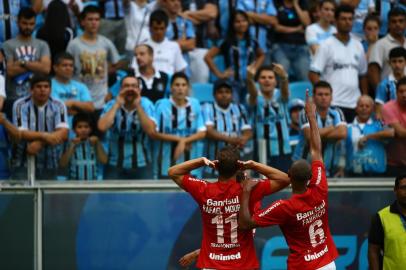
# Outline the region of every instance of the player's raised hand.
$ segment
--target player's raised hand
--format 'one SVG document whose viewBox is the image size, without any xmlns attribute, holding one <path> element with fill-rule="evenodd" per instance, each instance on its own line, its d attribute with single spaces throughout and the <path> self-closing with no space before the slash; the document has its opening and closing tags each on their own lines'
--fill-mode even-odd
<svg viewBox="0 0 406 270">
<path fill-rule="evenodd" d="M 202 158 L 205 165 L 206 166 L 210 167 L 214 169 L 216 169 L 218 162 L 218 160 L 216 160 L 212 161 L 204 157 Z"/>
<path fill-rule="evenodd" d="M 240 169 L 243 170 L 252 169 L 254 167 L 255 163 L 255 161 L 251 160 L 247 160 L 249 161 L 238 161 Z"/>
<path fill-rule="evenodd" d="M 313 101 L 313 99 L 314 98 L 310 97 L 309 89 L 306 89 L 306 98 L 305 109 L 306 115 L 308 118 L 317 116 L 316 115 L 316 107 Z"/>
</svg>

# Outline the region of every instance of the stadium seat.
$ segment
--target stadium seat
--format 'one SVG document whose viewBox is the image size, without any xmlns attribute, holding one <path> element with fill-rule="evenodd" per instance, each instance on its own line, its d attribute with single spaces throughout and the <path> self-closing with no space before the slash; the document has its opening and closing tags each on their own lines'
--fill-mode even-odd
<svg viewBox="0 0 406 270">
<path fill-rule="evenodd" d="M 192 86 L 191 97 L 193 97 L 197 99 L 202 103 L 203 102 L 210 102 L 214 101 L 213 94 L 213 84 L 209 83 L 193 83 Z"/>
<path fill-rule="evenodd" d="M 298 82 L 293 82 L 289 84 L 290 94 L 290 99 L 301 98 L 299 99 L 305 100 L 306 96 L 306 89 L 308 89 L 311 91 L 313 88 L 312 83 L 309 81 L 300 81 Z"/>
</svg>

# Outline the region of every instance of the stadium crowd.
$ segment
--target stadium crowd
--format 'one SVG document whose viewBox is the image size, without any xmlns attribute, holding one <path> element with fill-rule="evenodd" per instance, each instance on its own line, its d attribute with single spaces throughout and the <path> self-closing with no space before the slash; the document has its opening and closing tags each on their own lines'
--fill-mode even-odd
<svg viewBox="0 0 406 270">
<path fill-rule="evenodd" d="M 28 158 L 35 158 L 36 179 L 84 180 L 121 179 L 167 179 L 169 166 L 204 155 L 212 160 L 219 149 L 226 145 L 233 145 L 239 148 L 244 159 L 254 159 L 286 172 L 294 160 L 309 159 L 309 123 L 303 109 L 306 88 L 312 89 L 327 176 L 334 177 L 396 176 L 406 170 L 406 55 L 406 1 L 402 0 L 257 0 L 104 0 L 96 1 L 74 0 L 3 0 L 0 6 L 0 112 L 0 179 L 26 179 Z M 216 171 L 207 168 L 192 171 L 198 177 L 215 177 Z"/>
</svg>

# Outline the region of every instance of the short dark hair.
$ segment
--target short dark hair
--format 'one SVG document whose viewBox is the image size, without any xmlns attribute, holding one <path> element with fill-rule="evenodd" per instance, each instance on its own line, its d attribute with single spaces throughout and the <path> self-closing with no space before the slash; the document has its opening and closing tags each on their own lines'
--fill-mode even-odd
<svg viewBox="0 0 406 270">
<path fill-rule="evenodd" d="M 51 80 L 49 76 L 45 74 L 41 73 L 36 73 L 31 77 L 30 82 L 30 87 L 31 89 L 37 84 L 41 82 L 48 82 L 51 87 Z"/>
<path fill-rule="evenodd" d="M 313 94 L 315 94 L 317 89 L 320 88 L 326 88 L 330 89 L 331 94 L 333 90 L 330 84 L 326 81 L 321 80 L 319 81 L 318 82 L 314 84 L 313 89 Z"/>
<path fill-rule="evenodd" d="M 399 86 L 406 85 L 406 77 L 404 77 L 400 79 L 396 84 L 396 90 L 397 90 L 401 87 Z"/>
<path fill-rule="evenodd" d="M 406 59 L 406 49 L 403 47 L 399 47 L 401 46 L 397 47 L 396 47 L 390 50 L 389 55 L 389 59 L 396 58 L 404 57 L 402 58 Z"/>
<path fill-rule="evenodd" d="M 390 11 L 389 11 L 387 16 L 388 20 L 389 21 L 391 17 L 402 16 L 406 17 L 406 13 L 404 9 L 397 7 L 392 8 Z"/>
<path fill-rule="evenodd" d="M 170 82 L 171 87 L 172 85 L 176 79 L 181 78 L 185 79 L 188 85 L 190 85 L 189 79 L 187 75 L 183 72 L 177 72 L 173 74 Z"/>
<path fill-rule="evenodd" d="M 219 175 L 223 177 L 228 178 L 236 174 L 239 169 L 239 165 L 238 162 L 240 159 L 240 152 L 236 147 L 232 146 L 225 146 L 217 152 L 216 158 L 218 161 L 217 168 Z"/>
<path fill-rule="evenodd" d="M 272 66 L 270 65 L 264 65 L 260 67 L 257 71 L 255 75 L 255 78 L 254 78 L 256 82 L 259 78 L 260 74 L 264 71 L 270 71 L 274 72 L 274 70 Z"/>
<path fill-rule="evenodd" d="M 88 14 L 95 13 L 99 14 L 99 16 L 101 16 L 101 12 L 100 8 L 94 5 L 89 5 L 87 6 L 86 6 L 80 14 L 80 20 L 84 20 Z"/>
<path fill-rule="evenodd" d="M 335 13 L 335 19 L 337 19 L 340 15 L 342 13 L 352 13 L 350 14 L 354 15 L 354 11 L 353 7 L 352 7 L 349 5 L 340 5 L 336 8 Z"/>
<path fill-rule="evenodd" d="M 127 74 L 121 79 L 120 83 L 120 87 L 122 87 L 124 80 L 128 78 L 133 78 L 137 80 L 139 84 L 139 79 L 136 77 L 134 73 L 129 73 Z"/>
<path fill-rule="evenodd" d="M 377 23 L 380 28 L 381 24 L 381 21 L 379 17 L 374 14 L 370 14 L 366 16 L 363 22 L 363 28 L 364 30 L 368 22 L 372 21 Z"/>
<path fill-rule="evenodd" d="M 58 54 L 57 54 L 54 59 L 54 65 L 58 65 L 64 60 L 70 60 L 74 62 L 75 59 L 74 59 L 73 55 L 67 52 L 62 52 Z"/>
<path fill-rule="evenodd" d="M 164 26 L 168 26 L 169 20 L 169 18 L 167 14 L 164 10 L 160 9 L 156 9 L 158 10 L 153 11 L 150 16 L 149 25 L 151 26 L 153 22 L 160 24 L 163 22 L 166 25 Z"/>
<path fill-rule="evenodd" d="M 19 20 L 23 18 L 26 19 L 31 19 L 36 17 L 36 13 L 35 12 L 32 8 L 28 7 L 24 7 L 19 10 L 19 11 L 17 19 Z"/>
<path fill-rule="evenodd" d="M 135 49 L 139 47 L 146 47 L 148 51 L 149 54 L 152 55 L 154 54 L 154 50 L 153 49 L 150 45 L 144 43 L 142 44 L 138 44 L 135 48 Z"/>
<path fill-rule="evenodd" d="M 88 123 L 91 128 L 93 129 L 93 125 L 92 127 L 93 121 L 91 115 L 87 114 L 89 113 L 79 112 L 73 117 L 72 124 L 72 128 L 75 129 L 79 122 L 84 122 Z"/>
<path fill-rule="evenodd" d="M 335 1 L 335 0 L 323 0 L 319 2 L 319 8 L 321 8 L 325 3 L 329 3 L 333 5 L 335 8 L 337 5 Z"/>
<path fill-rule="evenodd" d="M 399 175 L 395 178 L 395 188 L 398 188 L 401 180 L 404 179 L 406 179 L 406 172 L 404 173 L 403 173 Z"/>
<path fill-rule="evenodd" d="M 309 164 L 306 160 L 302 159 L 295 161 L 291 166 L 288 173 L 291 180 L 292 181 L 301 183 L 305 183 L 312 177 L 312 173 L 311 168 Z"/>
</svg>

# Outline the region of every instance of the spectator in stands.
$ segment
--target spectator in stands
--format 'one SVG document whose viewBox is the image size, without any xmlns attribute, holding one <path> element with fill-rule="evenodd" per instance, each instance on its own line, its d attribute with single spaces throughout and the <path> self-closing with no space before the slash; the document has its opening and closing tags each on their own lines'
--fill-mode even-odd
<svg viewBox="0 0 406 270">
<path fill-rule="evenodd" d="M 1 73 L 0 72 L 0 112 L 4 111 L 3 110 L 4 102 L 6 98 L 5 80 L 4 76 Z"/>
<path fill-rule="evenodd" d="M 275 33 L 271 41 L 274 41 L 271 53 L 273 61 L 282 64 L 284 68 L 294 80 L 301 81 L 307 80 L 307 76 L 310 62 L 308 48 L 306 44 L 304 32 L 305 28 L 311 23 L 306 0 L 276 0 L 274 2 L 277 13 L 277 23 L 275 27 Z"/>
<path fill-rule="evenodd" d="M 55 76 L 52 80 L 52 86 L 51 96 L 56 99 L 61 100 L 65 105 L 67 107 L 69 123 L 69 126 L 72 126 L 72 117 L 80 112 L 90 113 L 94 113 L 94 107 L 90 93 L 86 85 L 78 81 L 72 79 L 74 70 L 74 59 L 72 55 L 68 53 L 61 53 L 56 56 L 53 67 Z"/>
<path fill-rule="evenodd" d="M 207 24 L 208 28 L 207 30 L 209 38 L 215 41 L 219 41 L 226 36 L 229 29 L 229 20 L 231 15 L 234 10 L 236 10 L 237 1 L 221 0 L 217 0 L 216 7 L 217 5 L 217 10 L 221 10 L 222 11 L 218 13 L 216 20 L 213 20 L 208 23 Z M 238 8 L 241 9 L 243 8 Z"/>
<path fill-rule="evenodd" d="M 404 246 L 405 223 L 406 215 L 406 175 L 403 173 L 396 176 L 394 190 L 396 200 L 391 205 L 384 208 L 377 212 L 372 219 L 368 239 L 368 255 L 369 269 L 373 270 L 386 269 L 401 269 L 406 263 L 406 257 L 403 246 Z"/>
<path fill-rule="evenodd" d="M 211 47 L 204 59 L 212 72 L 220 79 L 230 79 L 233 84 L 233 99 L 236 103 L 245 102 L 247 73 L 247 66 L 252 64 L 254 69 L 256 69 L 260 67 L 265 59 L 265 55 L 263 51 L 256 40 L 251 37 L 249 29 L 249 16 L 243 11 L 237 11 L 233 12 L 230 18 L 230 26 L 227 37 L 224 40 L 219 47 L 215 46 Z M 214 63 L 214 57 L 220 53 L 224 58 L 226 70 L 222 73 Z"/>
<path fill-rule="evenodd" d="M 236 9 L 239 10 L 245 11 L 247 14 L 251 23 L 250 28 L 250 33 L 252 38 L 256 40 L 263 51 L 266 52 L 268 51 L 268 31 L 270 28 L 275 26 L 277 21 L 276 18 L 277 11 L 276 10 L 272 0 L 254 1 L 236 0 L 237 5 Z"/>
<path fill-rule="evenodd" d="M 150 38 L 149 29 L 149 17 L 152 11 L 151 7 L 148 3 L 148 0 L 138 0 L 134 1 L 130 0 L 124 0 L 123 4 L 125 15 L 124 17 L 125 21 L 127 35 L 125 48 L 128 53 L 130 57 L 132 57 L 134 48 L 138 45 L 143 44 Z"/>
<path fill-rule="evenodd" d="M 371 14 L 375 12 L 375 0 L 355 0 L 357 1 L 349 0 L 340 0 L 340 4 L 343 5 L 347 5 L 351 6 L 354 10 L 355 14 L 354 13 L 354 18 L 352 30 L 352 34 L 358 39 L 361 40 L 363 37 L 364 32 L 363 31 L 363 25 L 364 19 L 369 15 L 367 14 Z"/>
<path fill-rule="evenodd" d="M 287 172 L 290 165 L 291 146 L 289 140 L 289 131 L 287 106 L 289 98 L 288 79 L 288 75 L 281 64 L 274 64 L 271 66 L 261 66 L 256 73 L 251 65 L 248 70 L 247 88 L 248 86 L 248 104 L 252 113 L 253 125 L 256 129 L 254 142 L 257 156 L 256 160 L 264 164 L 270 164 L 274 167 Z M 281 90 L 276 89 L 277 81 L 277 76 L 280 78 Z M 255 80 L 259 85 L 259 92 L 256 87 Z"/>
<path fill-rule="evenodd" d="M 98 176 L 98 164 L 107 164 L 108 159 L 101 142 L 97 136 L 92 135 L 92 119 L 90 115 L 83 113 L 79 113 L 74 116 L 72 128 L 76 136 L 69 141 L 69 145 L 61 157 L 59 163 L 61 168 L 69 167 L 68 179 L 73 180 L 97 180 Z"/>
<path fill-rule="evenodd" d="M 373 46 L 377 41 L 379 37 L 379 30 L 381 23 L 379 19 L 380 18 L 375 15 L 368 15 L 365 19 L 363 24 L 364 36 L 361 42 L 365 51 L 367 60 L 369 61 L 371 50 Z"/>
<path fill-rule="evenodd" d="M 204 83 L 208 81 L 209 77 L 209 70 L 203 59 L 210 46 L 209 41 L 209 37 L 215 28 L 215 20 L 218 15 L 217 0 L 195 0 L 193 1 L 183 1 L 183 9 L 184 11 L 182 16 L 192 21 L 195 26 L 196 32 L 196 49 L 195 49 L 189 53 L 191 62 L 190 66 L 191 74 L 190 80 L 192 83 L 199 82 Z"/>
<path fill-rule="evenodd" d="M 369 60 L 368 71 L 368 75 L 370 82 L 371 86 L 375 89 L 380 81 L 390 74 L 389 55 L 390 50 L 396 47 L 400 46 L 406 48 L 406 40 L 404 36 L 404 33 L 406 29 L 406 11 L 398 8 L 394 8 L 389 12 L 388 17 L 388 25 L 389 33 L 384 37 L 378 40 L 372 48 Z"/>
<path fill-rule="evenodd" d="M 33 8 L 34 12 L 38 13 L 41 8 L 42 0 L 2 0 L 2 8 L 0 8 L 0 49 L 2 46 L 1 44 L 8 40 L 16 37 L 19 32 L 18 24 L 17 20 L 19 12 L 22 8 L 26 8 L 31 7 Z M 8 10 L 3 7 L 8 7 Z M 0 62 L 2 59 L 0 56 Z"/>
<path fill-rule="evenodd" d="M 402 78 L 397 82 L 396 93 L 396 100 L 392 100 L 388 102 L 383 106 L 382 110 L 382 114 L 384 123 L 395 129 L 395 137 L 389 144 L 387 148 L 388 163 L 387 170 L 387 175 L 392 176 L 404 172 L 406 165 L 406 155 L 403 153 L 406 153 L 406 118 L 406 78 Z"/>
<path fill-rule="evenodd" d="M 396 85 L 399 80 L 405 76 L 406 58 L 406 49 L 403 47 L 396 47 L 391 49 L 389 53 L 389 60 L 391 69 L 391 73 L 385 78 L 380 82 L 376 90 L 376 95 L 375 99 L 376 105 L 376 116 L 378 120 L 382 120 L 382 106 L 391 100 L 396 100 Z"/>
<path fill-rule="evenodd" d="M 170 75 L 171 75 L 177 72 L 185 71 L 187 67 L 187 64 L 182 55 L 180 47 L 178 43 L 173 41 L 167 40 L 169 39 L 165 37 L 169 21 L 168 16 L 165 11 L 158 9 L 151 13 L 150 20 L 150 39 L 145 43 L 153 48 L 154 56 L 154 66 L 157 70 L 162 71 Z M 137 72 L 138 67 L 134 58 L 133 63 L 134 70 Z"/>
<path fill-rule="evenodd" d="M 158 100 L 169 96 L 169 89 L 170 81 L 169 75 L 162 71 L 157 70 L 153 67 L 154 53 L 152 47 L 146 44 L 140 44 L 135 49 L 135 57 L 137 64 L 138 68 L 135 74 L 138 79 L 140 83 L 141 95 L 148 98 L 154 103 Z"/>
<path fill-rule="evenodd" d="M 126 31 L 124 31 L 126 26 L 124 18 L 124 9 L 123 5 L 127 0 L 99 0 L 99 5 L 101 9 L 102 17 L 100 24 L 100 34 L 107 38 L 116 46 L 117 50 L 120 54 L 124 54 L 125 50 L 126 36 Z"/>
<path fill-rule="evenodd" d="M 73 30 L 71 27 L 70 18 L 67 5 L 60 0 L 53 0 L 49 5 L 46 14 L 44 25 L 38 30 L 37 37 L 38 38 L 46 41 L 50 48 L 52 61 L 54 61 L 56 55 L 65 51 L 69 42 L 73 39 L 74 35 Z"/>
<path fill-rule="evenodd" d="M 327 176 L 333 176 L 337 173 L 339 164 L 341 146 L 341 142 L 347 137 L 347 130 L 344 115 L 338 107 L 331 106 L 333 93 L 333 89 L 329 83 L 324 81 L 319 81 L 314 85 L 313 92 L 313 99 L 316 106 L 316 116 L 322 142 L 323 156 L 324 163 L 326 167 Z M 310 130 L 309 124 L 304 111 L 302 111 L 300 117 L 300 125 L 303 133 L 293 155 L 293 160 L 307 159 L 308 157 Z"/>
<path fill-rule="evenodd" d="M 300 118 L 299 120 L 300 113 L 303 109 L 304 107 L 304 102 L 300 99 L 294 99 L 289 102 L 288 110 L 289 108 L 290 120 L 289 134 L 290 138 L 290 144 L 292 148 L 298 144 L 301 132 L 300 123 Z"/>
<path fill-rule="evenodd" d="M 107 167 L 105 169 L 105 179 L 151 179 L 151 147 L 149 137 L 155 130 L 154 107 L 152 102 L 147 97 L 141 97 L 141 91 L 138 80 L 133 76 L 129 76 L 122 79 L 120 92 L 116 99 L 109 102 L 104 107 L 103 112 L 98 122 L 98 127 L 100 131 L 105 133 L 105 143 L 109 159 Z"/>
<path fill-rule="evenodd" d="M 354 11 L 350 6 L 342 5 L 336 9 L 335 13 L 337 33 L 324 41 L 319 48 L 312 62 L 310 69 L 309 78 L 313 84 L 317 83 L 320 79 L 324 80 L 331 84 L 333 97 L 332 104 L 339 107 L 344 112 L 346 121 L 352 122 L 355 116 L 355 109 L 358 98 L 361 94 L 368 94 L 368 88 L 366 76 L 367 70 L 367 65 L 364 51 L 361 43 L 350 35 L 352 24 Z"/>
<path fill-rule="evenodd" d="M 51 90 L 51 82 L 49 76 L 43 75 L 35 74 L 30 81 L 31 88 L 30 91 L 31 95 L 27 97 L 21 98 L 14 103 L 13 110 L 13 124 L 20 130 L 16 133 L 6 127 L 10 136 L 19 142 L 16 146 L 13 156 L 12 164 L 13 164 L 12 179 L 27 179 L 27 156 L 35 156 L 35 161 L 36 179 L 47 180 L 55 180 L 57 173 L 58 163 L 62 150 L 62 143 L 67 139 L 69 126 L 67 120 L 67 111 L 65 106 L 61 101 L 50 98 Z"/>
<path fill-rule="evenodd" d="M 211 103 L 206 103 L 202 106 L 204 122 L 207 129 L 206 154 L 204 154 L 208 159 L 213 160 L 215 159 L 217 151 L 227 145 L 233 145 L 241 150 L 242 157 L 246 156 L 253 150 L 246 144 L 252 137 L 252 130 L 247 112 L 244 106 L 234 103 L 232 97 L 232 87 L 229 81 L 220 79 L 220 80 L 215 81 L 213 88 L 213 94 L 215 101 Z M 207 167 L 208 176 L 214 177 L 215 173 L 213 169 Z M 247 158 L 243 158 L 245 161 Z"/>
<path fill-rule="evenodd" d="M 305 36 L 306 42 L 309 47 L 312 58 L 315 54 L 321 43 L 322 42 L 337 32 L 336 27 L 333 25 L 334 21 L 334 13 L 336 4 L 334 0 L 324 0 L 319 3 L 320 19 L 316 22 L 312 24 L 307 26 L 305 30 Z"/>
<path fill-rule="evenodd" d="M 375 176 L 382 174 L 386 171 L 386 156 L 384 143 L 383 141 L 393 137 L 394 135 L 394 129 L 382 126 L 382 123 L 373 117 L 374 107 L 374 101 L 369 95 L 362 95 L 358 100 L 356 110 L 357 115 L 352 123 L 348 124 L 347 129 L 347 137 L 345 143 L 344 151 L 342 153 L 342 162 L 340 165 L 340 176 L 344 176 L 344 169 L 349 176 Z"/>
<path fill-rule="evenodd" d="M 154 178 L 168 178 L 168 169 L 171 165 L 202 156 L 203 152 L 203 140 L 206 134 L 206 128 L 204 124 L 201 108 L 199 101 L 188 96 L 190 85 L 188 78 L 184 73 L 175 73 L 171 79 L 171 97 L 159 100 L 155 106 L 155 117 L 157 121 L 157 132 L 153 135 L 156 140 L 154 152 Z M 192 171 L 198 177 L 202 177 L 202 170 Z"/>
<path fill-rule="evenodd" d="M 169 24 L 166 33 L 166 37 L 170 40 L 177 42 L 183 54 L 184 59 L 188 64 L 187 74 L 190 75 L 190 61 L 188 52 L 192 51 L 196 46 L 196 42 L 194 26 L 191 20 L 185 18 L 181 16 L 182 8 L 181 4 L 181 0 L 163 0 L 163 4 L 168 14 L 169 20 Z"/>
<path fill-rule="evenodd" d="M 114 73 L 119 59 L 118 53 L 113 43 L 105 37 L 98 34 L 100 26 L 100 9 L 91 5 L 83 9 L 80 18 L 84 33 L 70 42 L 66 50 L 75 58 L 75 78 L 85 84 L 89 89 L 97 115 L 101 112 L 105 103 L 105 97 L 108 91 L 108 73 Z"/>
<path fill-rule="evenodd" d="M 12 106 L 15 100 L 29 94 L 29 80 L 33 73 L 37 72 L 49 74 L 51 68 L 50 51 L 48 45 L 44 41 L 31 37 L 34 30 L 36 18 L 35 19 L 36 14 L 32 8 L 22 8 L 18 15 L 18 23 L 19 33 L 17 37 L 4 42 L 3 47 L 6 59 L 7 69 L 7 83 L 6 89 L 7 97 L 4 110 L 9 118 L 11 119 Z"/>
</svg>

